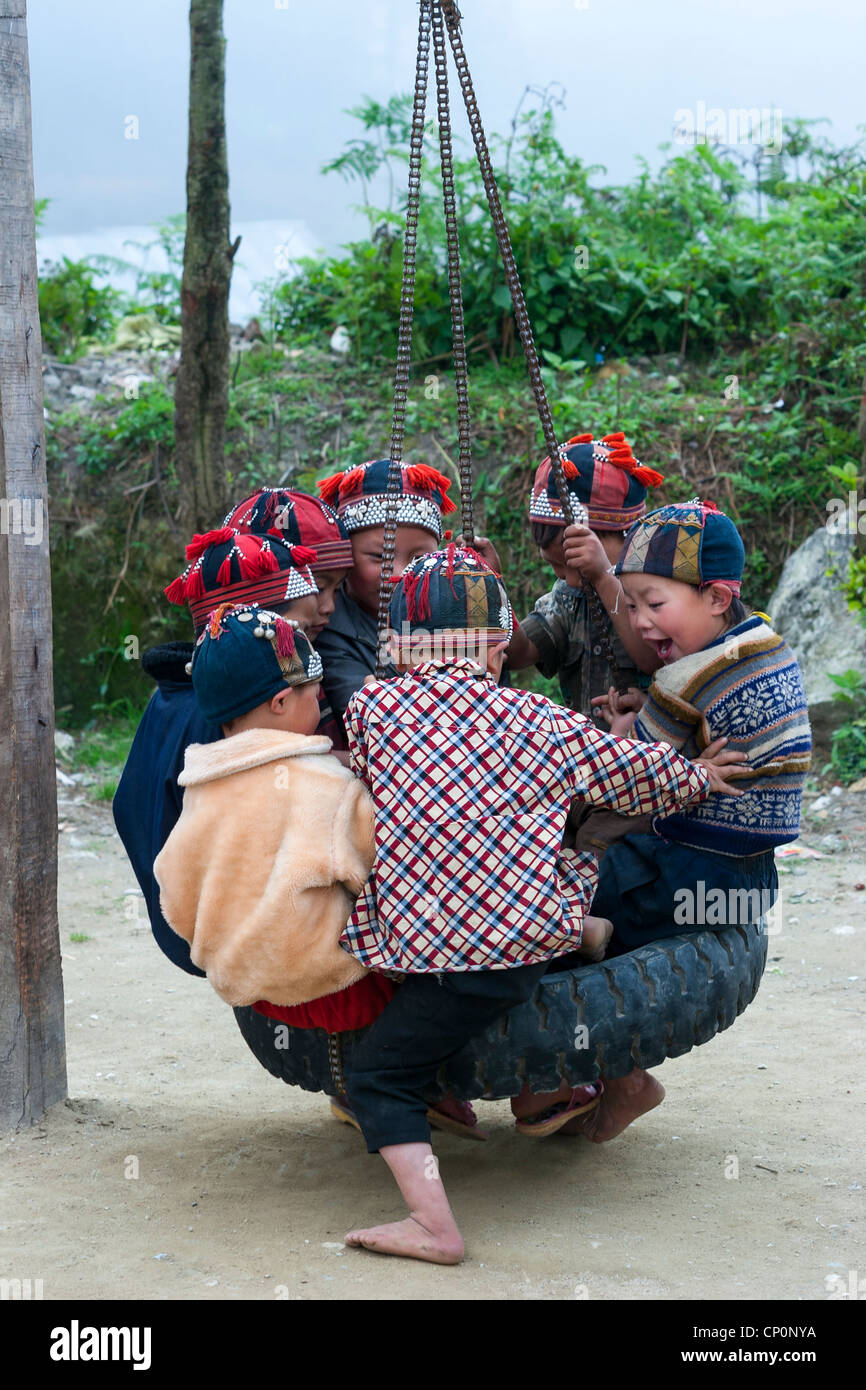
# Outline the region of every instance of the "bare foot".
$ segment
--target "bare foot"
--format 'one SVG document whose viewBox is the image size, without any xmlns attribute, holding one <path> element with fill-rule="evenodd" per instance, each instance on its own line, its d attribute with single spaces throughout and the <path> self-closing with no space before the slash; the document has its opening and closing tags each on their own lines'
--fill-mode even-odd
<svg viewBox="0 0 866 1390">
<path fill-rule="evenodd" d="M 600 962 L 603 958 L 613 932 L 613 923 L 608 919 L 590 916 L 586 916 L 583 920 L 582 943 L 576 954 L 592 962 Z"/>
<path fill-rule="evenodd" d="M 464 1245 L 456 1224 L 452 1221 L 435 1230 L 430 1230 L 413 1216 L 403 1220 L 371 1228 L 352 1231 L 345 1236 L 346 1245 L 368 1249 L 384 1254 L 396 1255 L 440 1264 L 451 1265 L 459 1263 L 463 1259 Z"/>
<path fill-rule="evenodd" d="M 587 1115 L 569 1122 L 558 1133 L 568 1135 L 580 1134 L 594 1143 L 604 1143 L 616 1137 L 638 1117 L 659 1105 L 665 1097 L 665 1089 L 659 1081 L 643 1069 L 636 1069 L 623 1078 L 604 1079 L 604 1091 L 599 1105 Z"/>
</svg>

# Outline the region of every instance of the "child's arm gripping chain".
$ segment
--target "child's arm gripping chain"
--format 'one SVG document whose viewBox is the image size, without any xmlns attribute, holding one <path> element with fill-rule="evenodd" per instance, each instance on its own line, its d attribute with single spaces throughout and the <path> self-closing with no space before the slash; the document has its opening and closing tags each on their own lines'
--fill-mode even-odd
<svg viewBox="0 0 866 1390">
<path fill-rule="evenodd" d="M 574 525 L 565 528 L 563 543 L 567 583 L 578 587 L 584 580 L 592 584 L 611 620 L 612 626 L 627 652 L 639 670 L 652 674 L 659 666 L 658 653 L 637 634 L 631 623 L 623 599 L 622 586 L 597 535 L 589 527 Z"/>
</svg>

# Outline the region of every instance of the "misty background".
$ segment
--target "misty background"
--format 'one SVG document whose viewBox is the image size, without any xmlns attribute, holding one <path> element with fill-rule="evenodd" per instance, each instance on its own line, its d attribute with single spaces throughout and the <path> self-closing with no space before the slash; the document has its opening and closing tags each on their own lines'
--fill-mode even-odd
<svg viewBox="0 0 866 1390">
<path fill-rule="evenodd" d="M 637 155 L 658 166 L 660 145 L 672 139 L 678 109 L 775 107 L 784 119 L 827 117 L 831 123 L 818 129 L 840 144 L 852 144 L 862 131 L 862 60 L 866 38 L 866 9 L 861 0 L 730 0 L 712 4 L 673 0 L 463 0 L 463 38 L 486 131 L 506 132 L 526 86 L 551 89 L 564 104 L 557 108 L 557 133 L 566 150 L 606 169 L 608 181 L 625 182 L 637 173 Z M 359 188 L 321 170 L 361 129 L 344 109 L 413 88 L 418 10 L 414 0 L 327 0 L 317 6 L 297 0 L 226 0 L 226 115 L 233 236 L 243 236 L 232 279 L 231 317 L 241 322 L 257 308 L 253 284 L 276 274 L 277 260 L 334 250 L 366 229 L 365 219 L 351 208 Z M 184 211 L 189 48 L 187 4 L 182 0 L 143 0 L 134 6 L 111 0 L 32 0 L 28 11 L 36 196 L 51 199 L 38 243 L 39 261 L 107 254 L 141 262 L 145 258 L 123 242 L 153 240 L 153 224 Z M 453 66 L 449 72 L 455 133 L 469 136 Z M 136 118 L 138 139 L 127 139 L 131 116 Z M 158 253 L 150 252 L 149 268 L 164 268 Z M 433 71 L 427 112 L 434 111 Z"/>
</svg>

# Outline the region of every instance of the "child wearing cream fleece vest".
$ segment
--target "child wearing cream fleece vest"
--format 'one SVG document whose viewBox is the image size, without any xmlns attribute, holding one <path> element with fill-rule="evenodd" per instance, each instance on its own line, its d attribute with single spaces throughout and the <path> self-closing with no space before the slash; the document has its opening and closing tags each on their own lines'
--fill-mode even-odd
<svg viewBox="0 0 866 1390">
<path fill-rule="evenodd" d="M 204 971 L 220 997 L 235 1007 L 266 999 L 276 1004 L 295 1005 L 344 989 L 367 974 L 366 968 L 340 947 L 339 940 L 375 858 L 373 807 L 368 791 L 331 753 L 330 739 L 313 735 L 319 721 L 318 696 L 322 662 L 301 633 L 279 616 L 255 606 L 222 605 L 211 617 L 193 653 L 192 680 L 205 718 L 224 727 L 226 738 L 213 744 L 189 746 L 179 783 L 185 787 L 182 813 L 154 865 L 165 920 L 190 946 L 191 960 Z"/>
</svg>

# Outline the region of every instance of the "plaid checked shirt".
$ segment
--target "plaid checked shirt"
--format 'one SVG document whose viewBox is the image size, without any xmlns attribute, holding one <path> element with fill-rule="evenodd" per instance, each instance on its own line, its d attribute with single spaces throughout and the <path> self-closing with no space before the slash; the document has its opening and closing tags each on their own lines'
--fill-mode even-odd
<svg viewBox="0 0 866 1390">
<path fill-rule="evenodd" d="M 597 886 L 598 862 L 593 853 L 562 851 L 561 842 L 571 797 L 578 794 L 596 805 L 629 814 L 667 812 L 709 792 L 708 774 L 664 744 L 618 739 L 596 729 L 588 719 L 530 692 L 500 687 L 470 660 L 422 663 L 403 676 L 362 688 L 350 701 L 346 717 L 352 767 L 372 792 L 376 816 L 377 860 L 340 944 L 373 969 L 407 972 L 463 971 L 510 967 L 542 961 L 579 946 L 583 919 Z"/>
</svg>

